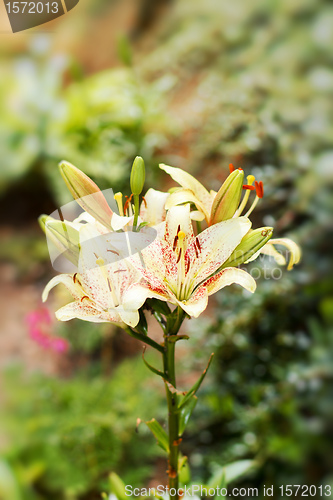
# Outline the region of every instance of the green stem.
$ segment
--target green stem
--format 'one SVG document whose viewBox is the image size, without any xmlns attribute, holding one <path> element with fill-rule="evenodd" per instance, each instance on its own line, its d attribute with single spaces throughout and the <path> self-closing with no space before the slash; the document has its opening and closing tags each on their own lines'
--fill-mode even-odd
<svg viewBox="0 0 333 500">
<path fill-rule="evenodd" d="M 178 491 L 179 485 L 178 470 L 179 448 L 179 423 L 178 402 L 178 398 L 176 392 L 166 384 L 165 384 L 168 409 L 168 421 L 169 443 L 168 469 L 169 483 L 169 498 L 175 500 L 179 499 Z M 174 323 L 169 329 L 165 336 L 165 343 L 163 359 L 164 363 L 164 370 L 167 381 L 176 389 L 175 356 L 175 341 L 170 339 L 171 336 L 177 335 L 185 315 L 179 306 L 177 313 L 177 317 Z"/>
<path fill-rule="evenodd" d="M 133 225 L 134 231 L 136 231 L 138 222 L 139 210 L 139 195 L 133 195 L 134 201 L 134 218 Z"/>
</svg>

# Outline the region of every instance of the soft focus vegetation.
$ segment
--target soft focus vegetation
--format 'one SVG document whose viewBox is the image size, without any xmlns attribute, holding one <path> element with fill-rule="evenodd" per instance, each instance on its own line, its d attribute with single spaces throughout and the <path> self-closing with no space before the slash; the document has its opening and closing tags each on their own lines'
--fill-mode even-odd
<svg viewBox="0 0 333 500">
<path fill-rule="evenodd" d="M 221 291 L 202 317 L 187 324 L 190 339 L 179 355 L 184 378 L 203 369 L 212 350 L 216 356 L 184 440 L 184 453 L 189 455 L 194 481 L 207 481 L 222 465 L 241 459 L 254 459 L 256 466 L 239 484 L 259 487 L 261 496 L 264 484 L 333 484 L 332 415 L 333 343 L 332 225 L 333 137 L 332 5 L 322 0 L 264 2 L 260 0 L 245 3 L 207 0 L 178 0 L 162 4 L 142 32 L 139 24 L 119 45 L 119 63 L 89 75 L 80 61 L 50 50 L 46 37 L 30 37 L 24 53 L 3 52 L 0 111 L 1 157 L 0 186 L 4 242 L 2 266 L 12 265 L 15 286 L 28 282 L 41 289 L 52 272 L 35 221 L 37 214 L 67 200 L 56 165 L 64 157 L 93 177 L 102 186 L 128 192 L 128 171 L 135 155 L 145 157 L 149 186 L 153 179 L 164 190 L 167 178 L 158 173 L 158 160 L 194 172 L 209 189 L 219 189 L 229 161 L 264 180 L 265 196 L 256 209 L 256 224 L 274 225 L 276 236 L 292 236 L 303 248 L 302 264 L 290 273 L 280 273 L 266 260 L 252 263 L 252 272 L 259 285 L 253 297 L 244 296 L 236 286 Z M 5 364 L 0 433 L 0 496 L 4 500 L 92 500 L 108 489 L 108 474 L 115 470 L 127 483 L 142 487 L 164 481 L 165 466 L 158 446 L 143 427 L 135 434 L 136 419 L 157 416 L 162 422 L 166 411 L 159 396 L 162 386 L 151 378 L 138 353 L 138 346 L 107 325 L 102 328 L 76 322 L 53 327 L 57 333 L 69 339 L 72 347 L 66 356 L 66 374 L 59 367 L 53 377 L 36 371 L 27 377 L 24 367 L 11 366 L 10 359 Z M 138 20 L 143 20 L 150 2 L 144 2 Z M 105 3 L 100 2 L 100 16 L 105 15 Z M 14 206 L 9 215 L 4 208 Z M 22 324 L 21 335 L 27 335 Z"/>
</svg>

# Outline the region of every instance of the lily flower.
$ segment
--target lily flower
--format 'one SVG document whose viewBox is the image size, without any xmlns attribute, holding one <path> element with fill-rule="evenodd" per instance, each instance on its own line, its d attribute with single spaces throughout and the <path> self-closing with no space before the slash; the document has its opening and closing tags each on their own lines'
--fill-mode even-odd
<svg viewBox="0 0 333 500">
<path fill-rule="evenodd" d="M 190 204 L 170 208 L 166 217 L 164 237 L 155 239 L 151 244 L 142 250 L 142 262 L 138 257 L 134 258 L 136 268 L 140 270 L 143 277 L 143 282 L 136 286 L 147 290 L 148 296 L 157 298 L 178 305 L 190 316 L 198 317 L 207 308 L 208 296 L 222 288 L 233 283 L 239 284 L 251 292 L 255 291 L 256 285 L 254 279 L 243 270 L 231 267 L 222 270 L 215 274 L 231 254 L 251 227 L 251 222 L 243 217 L 221 222 L 208 228 L 195 237 L 193 231 L 190 215 Z"/>
<path fill-rule="evenodd" d="M 173 190 L 166 202 L 166 209 L 189 202 L 195 204 L 197 211 L 193 212 L 193 219 L 198 220 L 206 219 L 207 224 L 210 226 L 221 220 L 240 217 L 248 203 L 251 192 L 254 191 L 256 195 L 252 203 L 243 217 L 249 217 L 264 194 L 263 181 L 257 182 L 253 175 L 247 175 L 247 184 L 243 184 L 244 175 L 242 169 L 236 170 L 232 164 L 229 165 L 230 170 L 230 174 L 217 193 L 213 191 L 208 192 L 204 186 L 196 179 L 188 173 L 181 169 L 161 164 L 160 168 L 166 172 L 177 182 L 183 187 Z M 288 238 L 271 239 L 269 242 L 265 242 L 263 238 L 260 244 L 262 247 L 256 251 L 250 260 L 243 259 L 245 263 L 256 258 L 261 254 L 265 254 L 273 257 L 279 265 L 285 265 L 286 261 L 283 255 L 277 251 L 274 245 L 277 244 L 286 247 L 290 255 L 287 271 L 291 270 L 295 264 L 299 263 L 301 256 L 301 251 L 298 245 Z M 257 234 L 265 232 L 267 228 L 259 228 Z M 242 188 L 245 192 L 242 200 L 240 201 Z M 272 234 L 272 230 L 270 230 L 270 238 Z M 243 251 L 242 246 L 238 250 Z"/>
<path fill-rule="evenodd" d="M 80 230 L 80 243 L 79 272 L 74 274 L 62 274 L 51 279 L 43 293 L 42 298 L 45 303 L 51 289 L 61 283 L 69 290 L 74 300 L 57 311 L 56 316 L 58 320 L 65 321 L 75 318 L 93 322 L 110 322 L 121 325 L 125 324 L 135 328 L 139 321 L 139 310 L 145 301 L 147 294 L 144 289 L 135 287 L 141 278 L 140 274 L 127 258 L 119 259 L 119 252 L 113 246 L 106 244 L 105 236 L 101 235 L 94 227 L 87 224 Z"/>
<path fill-rule="evenodd" d="M 252 204 L 244 216 L 247 217 L 251 214 L 258 202 L 263 196 L 263 183 L 255 181 L 255 177 L 250 174 L 247 178 L 247 183 L 243 185 L 244 177 L 244 173 L 242 169 L 236 169 L 230 164 L 230 174 L 222 185 L 218 192 L 212 190 L 209 192 L 200 182 L 187 172 L 181 169 L 161 164 L 160 168 L 169 174 L 169 175 L 182 186 L 173 190 L 166 202 L 166 209 L 176 205 L 180 205 L 186 203 L 193 203 L 197 209 L 193 214 L 192 219 L 197 220 L 201 220 L 205 219 L 209 226 L 227 219 L 240 216 L 246 207 L 251 191 L 256 191 L 256 196 Z M 242 190 L 246 191 L 242 201 L 240 202 Z"/>
</svg>

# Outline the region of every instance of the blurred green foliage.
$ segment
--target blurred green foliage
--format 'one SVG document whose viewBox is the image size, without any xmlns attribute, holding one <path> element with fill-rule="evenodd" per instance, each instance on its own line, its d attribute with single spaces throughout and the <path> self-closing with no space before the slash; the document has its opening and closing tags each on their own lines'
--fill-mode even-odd
<svg viewBox="0 0 333 500">
<path fill-rule="evenodd" d="M 22 384 L 24 376 L 18 369 L 11 369 L 6 374 L 6 389 L 4 393 L 6 413 L 1 412 L 1 438 L 7 445 L 2 444 L 2 455 L 18 480 L 24 500 L 83 498 L 83 494 L 101 491 L 107 484 L 107 477 L 110 470 L 117 469 L 130 484 L 138 482 L 152 472 L 153 460 L 160 454 L 152 438 L 148 437 L 148 430 L 141 426 L 139 434 L 133 432 L 138 416 L 147 419 L 161 414 L 161 395 L 140 359 L 128 359 L 117 367 L 109 380 L 97 374 L 93 377 L 83 373 L 71 379 L 51 378 L 36 373 Z"/>
<path fill-rule="evenodd" d="M 153 172 L 156 167 L 153 157 L 158 147 L 165 145 L 168 127 L 162 111 L 162 97 L 166 90 L 163 82 L 144 83 L 131 67 L 108 70 L 83 79 L 75 64 L 65 57 L 50 55 L 47 37 L 37 37 L 31 45 L 30 54 L 11 61 L 3 61 L 1 65 L 0 102 L 0 133 L 2 137 L 2 168 L 0 174 L 0 193 L 4 193 L 10 186 L 29 175 L 37 181 L 41 177 L 47 181 L 48 188 L 58 204 L 69 200 L 59 176 L 57 165 L 63 159 L 70 161 L 96 180 L 100 187 L 111 187 L 115 190 L 128 190 L 128 180 L 131 164 L 137 154 L 144 156 L 151 172 L 150 179 L 154 178 Z M 69 78 L 73 82 L 64 86 L 64 81 Z"/>
</svg>

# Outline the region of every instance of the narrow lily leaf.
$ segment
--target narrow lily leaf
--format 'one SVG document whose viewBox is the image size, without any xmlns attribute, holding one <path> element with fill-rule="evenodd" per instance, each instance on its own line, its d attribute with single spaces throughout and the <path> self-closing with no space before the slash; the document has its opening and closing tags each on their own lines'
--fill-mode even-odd
<svg viewBox="0 0 333 500">
<path fill-rule="evenodd" d="M 183 433 L 187 425 L 193 411 L 197 403 L 198 399 L 194 394 L 181 409 L 180 411 L 179 418 L 179 435 L 181 436 Z"/>
<path fill-rule="evenodd" d="M 165 451 L 169 454 L 169 446 L 168 437 L 165 431 L 159 423 L 153 418 L 152 420 L 148 421 L 145 422 L 148 427 L 151 431 L 154 436 L 157 440 L 158 445 Z"/>
<path fill-rule="evenodd" d="M 152 309 L 162 315 L 167 316 L 172 312 L 167 304 L 167 302 L 153 298 L 151 299 L 147 299 L 146 303 Z"/>
<path fill-rule="evenodd" d="M 128 495 L 126 495 L 125 485 L 123 481 L 121 479 L 116 473 L 112 472 L 109 476 L 110 488 L 112 493 L 116 496 L 118 500 L 126 500 L 128 499 Z"/>
<path fill-rule="evenodd" d="M 184 406 L 193 395 L 197 392 L 201 385 L 206 375 L 214 355 L 214 353 L 212 353 L 209 359 L 207 366 L 198 380 L 186 394 L 181 402 L 179 406 L 179 409 L 183 408 Z"/>
<path fill-rule="evenodd" d="M 235 480 L 238 479 L 246 474 L 255 467 L 255 460 L 240 460 L 222 467 L 216 472 L 209 482 L 208 485 L 209 488 L 217 488 L 223 482 L 225 483 L 225 487 Z"/>
<path fill-rule="evenodd" d="M 148 331 L 147 321 L 144 313 L 141 308 L 139 311 L 139 313 L 140 319 L 138 324 L 136 325 L 136 329 L 141 333 L 147 337 Z"/>
<path fill-rule="evenodd" d="M 164 373 L 159 370 L 155 368 L 146 361 L 144 357 L 145 351 L 146 349 L 144 348 L 142 355 L 143 362 L 144 362 L 148 369 L 154 373 L 155 374 L 165 379 L 165 377 Z"/>
<path fill-rule="evenodd" d="M 77 168 L 68 162 L 62 161 L 59 166 L 61 174 L 69 190 L 74 198 L 81 207 L 107 228 L 111 229 L 111 218 L 113 213 L 103 194 L 96 184 L 85 174 Z"/>
</svg>

